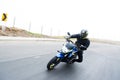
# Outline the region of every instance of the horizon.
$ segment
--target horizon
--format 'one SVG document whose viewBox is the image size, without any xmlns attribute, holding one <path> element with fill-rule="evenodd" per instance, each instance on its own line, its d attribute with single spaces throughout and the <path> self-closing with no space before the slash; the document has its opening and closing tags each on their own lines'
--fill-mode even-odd
<svg viewBox="0 0 120 80">
<path fill-rule="evenodd" d="M 11 0 L 1 0 L 0 3 L 0 15 L 3 13 L 7 13 L 8 15 L 8 19 L 5 25 L 12 27 L 15 19 L 15 23 L 14 27 L 17 27 L 29 31 L 37 33 L 41 33 L 53 36 L 56 35 L 66 35 L 67 32 L 70 32 L 71 34 L 75 34 L 79 33 L 81 29 L 87 29 L 89 33 L 89 36 L 87 37 L 94 38 L 103 39 L 120 41 L 120 33 L 119 29 L 120 25 L 120 4 L 119 6 L 120 2 L 117 0 L 110 0 L 112 1 L 106 0 L 97 1 L 95 0 L 90 0 L 92 1 L 86 0 L 82 1 L 76 0 L 60 0 L 62 1 L 53 0 L 49 1 L 49 0 Z M 0 25 L 4 25 L 4 23 L 0 21 Z"/>
</svg>

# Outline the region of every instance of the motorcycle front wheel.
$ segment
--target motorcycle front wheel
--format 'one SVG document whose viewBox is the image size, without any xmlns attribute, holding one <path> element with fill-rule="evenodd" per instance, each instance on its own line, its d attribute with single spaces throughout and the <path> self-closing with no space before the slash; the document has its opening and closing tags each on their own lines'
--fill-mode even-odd
<svg viewBox="0 0 120 80">
<path fill-rule="evenodd" d="M 60 58 L 59 58 L 56 56 L 54 57 L 48 62 L 47 67 L 48 70 L 53 70 L 56 65 L 60 63 Z"/>
</svg>

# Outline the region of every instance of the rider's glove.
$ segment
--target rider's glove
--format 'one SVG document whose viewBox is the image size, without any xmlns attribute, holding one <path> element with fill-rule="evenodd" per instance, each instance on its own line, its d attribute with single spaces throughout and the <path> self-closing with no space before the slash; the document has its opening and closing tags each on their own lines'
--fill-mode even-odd
<svg viewBox="0 0 120 80">
<path fill-rule="evenodd" d="M 87 48 L 85 46 L 81 45 L 80 48 L 82 50 L 86 50 Z"/>
</svg>

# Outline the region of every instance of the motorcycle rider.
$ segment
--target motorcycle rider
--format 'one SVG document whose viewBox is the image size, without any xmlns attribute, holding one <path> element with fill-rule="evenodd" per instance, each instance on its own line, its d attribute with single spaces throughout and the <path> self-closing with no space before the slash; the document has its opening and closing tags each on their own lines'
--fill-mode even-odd
<svg viewBox="0 0 120 80">
<path fill-rule="evenodd" d="M 71 62 L 82 62 L 83 60 L 83 51 L 86 50 L 88 49 L 86 48 L 88 48 L 90 44 L 90 40 L 87 38 L 88 34 L 88 31 L 83 29 L 84 30 L 80 30 L 82 31 L 78 34 L 74 34 L 67 37 L 68 38 L 76 38 L 77 40 L 75 43 L 77 46 L 79 50 L 77 53 L 78 53 L 78 59 L 75 59 Z"/>
</svg>

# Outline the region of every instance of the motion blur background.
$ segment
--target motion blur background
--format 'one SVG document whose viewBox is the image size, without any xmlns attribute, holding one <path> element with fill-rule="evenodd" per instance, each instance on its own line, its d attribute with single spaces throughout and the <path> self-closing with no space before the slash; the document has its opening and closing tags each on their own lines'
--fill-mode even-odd
<svg viewBox="0 0 120 80">
<path fill-rule="evenodd" d="M 2 15 L 2 13 L 7 13 L 8 15 L 8 19 L 6 23 L 0 21 L 0 25 L 4 25 L 4 24 L 9 27 L 16 27 L 24 29 L 32 32 L 46 34 L 46 35 L 55 36 L 59 36 L 66 35 L 66 31 L 67 33 L 68 31 L 72 34 L 77 33 L 79 33 L 81 29 L 87 29 L 89 33 L 89 36 L 87 37 L 94 38 L 110 40 L 120 41 L 120 33 L 119 29 L 120 25 L 120 1 L 118 0 L 0 0 L 0 15 Z"/>
</svg>

